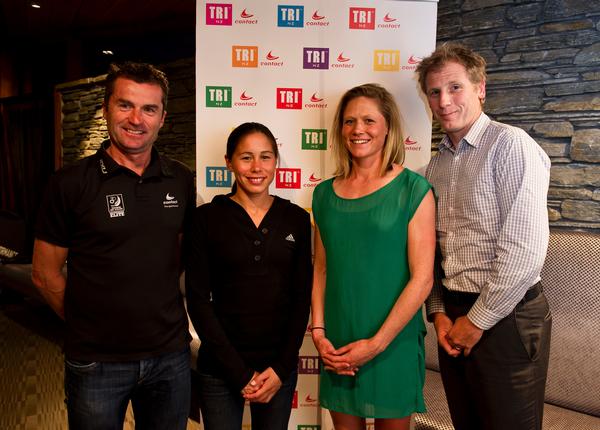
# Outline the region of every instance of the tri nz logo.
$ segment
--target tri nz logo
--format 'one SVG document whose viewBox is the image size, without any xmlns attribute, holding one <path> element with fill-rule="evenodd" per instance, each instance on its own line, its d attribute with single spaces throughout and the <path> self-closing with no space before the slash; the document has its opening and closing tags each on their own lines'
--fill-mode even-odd
<svg viewBox="0 0 600 430">
<path fill-rule="evenodd" d="M 350 7 L 349 12 L 349 28 L 355 30 L 353 29 L 364 30 L 374 30 L 375 28 L 376 8 Z"/>
<path fill-rule="evenodd" d="M 232 48 L 232 67 L 239 67 L 254 68 L 258 67 L 258 46 L 247 46 L 233 45 Z"/>
<path fill-rule="evenodd" d="M 396 72 L 400 70 L 400 50 L 375 50 L 373 60 L 373 67 L 374 71 L 387 72 Z"/>
<path fill-rule="evenodd" d="M 206 107 L 219 108 L 232 108 L 232 87 L 228 86 L 206 86 L 205 97 L 206 95 Z"/>
<path fill-rule="evenodd" d="M 206 178 L 206 187 L 213 188 L 228 188 L 232 186 L 232 178 L 233 174 L 224 166 L 207 166 L 205 170 Z"/>
<path fill-rule="evenodd" d="M 327 129 L 302 129 L 302 150 L 327 150 Z"/>
<path fill-rule="evenodd" d="M 329 48 L 322 48 L 304 47 L 303 50 L 303 69 L 329 69 Z"/>
<path fill-rule="evenodd" d="M 276 88 L 276 109 L 302 109 L 302 88 Z"/>
<path fill-rule="evenodd" d="M 299 28 L 304 27 L 304 6 L 290 5 L 278 5 L 277 15 L 278 17 L 278 27 L 292 27 Z"/>
<path fill-rule="evenodd" d="M 206 25 L 232 26 L 232 4 L 212 3 L 206 3 Z"/>
</svg>

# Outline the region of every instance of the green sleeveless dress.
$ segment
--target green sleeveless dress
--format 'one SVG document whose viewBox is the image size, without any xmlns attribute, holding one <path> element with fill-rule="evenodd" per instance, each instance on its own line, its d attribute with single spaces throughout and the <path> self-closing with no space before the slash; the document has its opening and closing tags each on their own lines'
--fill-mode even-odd
<svg viewBox="0 0 600 430">
<path fill-rule="evenodd" d="M 407 252 L 408 223 L 431 186 L 423 177 L 405 168 L 396 178 L 375 192 L 356 199 L 338 198 L 333 189 L 333 179 L 326 180 L 314 189 L 312 211 L 326 251 L 327 267 L 324 316 L 328 339 L 338 348 L 353 341 L 373 336 L 385 320 L 410 277 Z M 355 376 L 340 376 L 321 369 L 319 398 L 321 405 L 327 409 L 362 417 L 387 418 L 401 418 L 416 412 L 426 412 L 422 391 L 425 378 L 424 347 L 425 327 L 420 309 L 383 353 L 361 367 Z"/>
</svg>

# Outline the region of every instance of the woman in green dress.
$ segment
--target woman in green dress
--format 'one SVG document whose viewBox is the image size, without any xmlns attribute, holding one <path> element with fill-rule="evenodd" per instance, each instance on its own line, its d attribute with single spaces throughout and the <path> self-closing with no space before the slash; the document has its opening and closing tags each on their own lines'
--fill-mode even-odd
<svg viewBox="0 0 600 430">
<path fill-rule="evenodd" d="M 432 287 L 435 244 L 435 204 L 430 184 L 421 176 L 402 166 L 404 151 L 398 111 L 392 95 L 379 84 L 366 84 L 351 89 L 344 94 L 337 108 L 332 129 L 334 157 L 338 165 L 334 177 L 320 184 L 314 191 L 313 206 L 315 221 L 315 254 L 312 302 L 312 338 L 325 366 L 320 375 L 320 404 L 330 411 L 336 430 L 365 429 L 365 418 L 375 418 L 375 430 L 408 429 L 412 412 L 425 412 L 422 390 L 425 375 L 423 338 L 426 332 L 420 309 Z"/>
</svg>

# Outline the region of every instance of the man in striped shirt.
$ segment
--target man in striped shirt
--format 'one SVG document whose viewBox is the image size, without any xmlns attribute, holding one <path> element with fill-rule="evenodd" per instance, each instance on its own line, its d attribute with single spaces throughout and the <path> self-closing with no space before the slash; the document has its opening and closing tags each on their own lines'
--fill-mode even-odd
<svg viewBox="0 0 600 430">
<path fill-rule="evenodd" d="M 427 302 L 427 313 L 437 332 L 440 370 L 455 430 L 526 430 L 541 429 L 551 330 L 551 314 L 539 280 L 547 248 L 549 232 L 546 204 L 550 164 L 548 156 L 524 130 L 491 120 L 482 110 L 486 92 L 485 60 L 466 46 L 447 42 L 421 62 L 417 70 L 420 85 L 427 98 L 434 116 L 446 133 L 428 167 L 426 176 L 434 188 L 438 206 L 437 229 L 439 256 L 435 285 Z"/>
</svg>

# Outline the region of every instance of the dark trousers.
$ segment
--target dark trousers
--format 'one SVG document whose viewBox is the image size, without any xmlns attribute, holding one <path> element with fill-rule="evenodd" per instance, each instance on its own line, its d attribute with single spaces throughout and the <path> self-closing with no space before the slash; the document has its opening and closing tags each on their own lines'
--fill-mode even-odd
<svg viewBox="0 0 600 430">
<path fill-rule="evenodd" d="M 542 426 L 545 387 L 549 357 L 551 330 L 551 313 L 543 292 L 537 294 L 528 294 L 507 317 L 485 332 L 468 357 L 461 356 L 454 358 L 447 355 L 443 349 L 439 348 L 439 362 L 444 387 L 455 430 L 540 430 Z M 478 296 L 469 294 L 448 293 L 444 300 L 447 314 L 453 321 L 460 316 L 465 316 Z M 542 289 L 538 283 L 535 288 Z"/>
<path fill-rule="evenodd" d="M 205 430 L 241 430 L 245 400 L 239 392 L 234 390 L 221 378 L 207 374 L 199 373 L 199 396 L 201 412 Z M 250 402 L 251 424 L 253 430 L 287 430 L 291 411 L 293 398 L 297 380 L 297 374 L 295 370 L 283 383 L 278 391 L 268 403 Z"/>
</svg>

